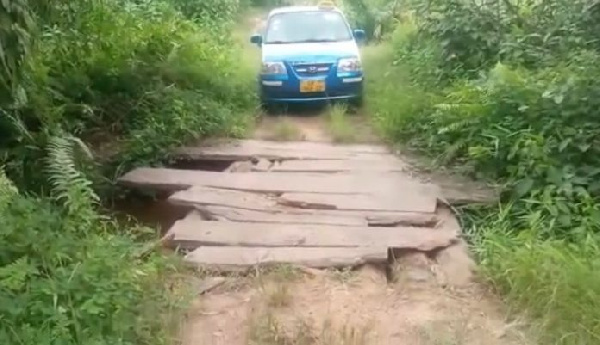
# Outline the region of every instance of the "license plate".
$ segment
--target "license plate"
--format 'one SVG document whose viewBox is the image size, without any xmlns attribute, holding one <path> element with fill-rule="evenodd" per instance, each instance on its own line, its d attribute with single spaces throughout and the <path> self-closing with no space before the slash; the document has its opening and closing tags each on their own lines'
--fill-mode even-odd
<svg viewBox="0 0 600 345">
<path fill-rule="evenodd" d="M 300 82 L 300 92 L 324 92 L 325 90 L 325 81 L 323 80 L 304 80 Z"/>
</svg>

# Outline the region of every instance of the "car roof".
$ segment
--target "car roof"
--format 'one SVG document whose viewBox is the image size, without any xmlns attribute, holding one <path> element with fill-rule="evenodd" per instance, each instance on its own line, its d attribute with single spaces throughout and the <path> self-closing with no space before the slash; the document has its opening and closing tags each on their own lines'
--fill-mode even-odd
<svg viewBox="0 0 600 345">
<path fill-rule="evenodd" d="M 337 7 L 333 7 L 328 9 L 324 9 L 318 6 L 283 6 L 285 7 L 280 7 L 273 10 L 269 13 L 269 17 L 276 14 L 285 13 L 297 12 L 318 11 L 326 11 L 341 12 Z"/>
</svg>

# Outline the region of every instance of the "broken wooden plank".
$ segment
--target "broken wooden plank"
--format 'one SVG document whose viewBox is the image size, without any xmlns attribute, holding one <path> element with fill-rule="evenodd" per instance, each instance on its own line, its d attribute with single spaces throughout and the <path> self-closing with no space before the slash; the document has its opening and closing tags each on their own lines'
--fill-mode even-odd
<svg viewBox="0 0 600 345">
<path fill-rule="evenodd" d="M 359 213 L 341 212 L 322 212 L 319 210 L 312 210 L 276 209 L 254 210 L 240 209 L 218 206 L 199 206 L 198 209 L 210 219 L 238 222 L 257 223 L 296 224 L 337 225 L 335 226 L 368 226 L 367 216 Z"/>
<path fill-rule="evenodd" d="M 324 173 L 357 172 L 357 171 L 366 172 L 404 172 L 407 166 L 391 155 L 389 160 L 373 161 L 365 161 L 356 159 L 342 160 L 294 160 L 284 161 L 279 164 L 275 164 L 270 171 L 275 172 L 301 172 Z"/>
<path fill-rule="evenodd" d="M 260 247 L 388 247 L 426 251 L 430 251 L 449 246 L 457 240 L 456 233 L 430 228 L 402 227 L 381 227 L 377 228 L 369 227 L 348 227 L 302 224 L 243 223 L 236 222 L 204 221 L 201 216 L 191 213 L 183 219 L 175 223 L 167 233 L 172 236 L 172 246 L 184 249 L 192 249 L 202 246 L 237 246 Z"/>
<path fill-rule="evenodd" d="M 190 206 L 202 205 L 203 206 L 211 205 L 220 206 L 227 206 L 233 208 L 252 210 L 258 210 L 271 209 L 277 207 L 277 202 L 267 195 L 240 191 L 219 189 L 201 186 L 194 186 L 188 189 L 176 192 L 168 198 L 169 202 L 177 205 Z"/>
<path fill-rule="evenodd" d="M 405 212 L 389 215 L 373 215 L 367 216 L 367 222 L 370 227 L 392 227 L 401 226 L 424 227 L 433 227 L 437 225 L 438 219 L 434 213 L 425 213 Z"/>
<path fill-rule="evenodd" d="M 438 229 L 455 234 L 456 236 L 460 236 L 462 233 L 462 228 L 456 216 L 452 211 L 452 210 L 447 207 L 442 206 L 438 208 L 436 214 L 438 222 L 435 228 Z"/>
<path fill-rule="evenodd" d="M 281 204 L 292 207 L 314 209 L 323 209 L 377 211 L 419 212 L 426 213 L 434 213 L 437 206 L 437 198 L 433 195 L 414 191 L 408 196 L 404 196 L 404 191 L 399 193 L 358 194 L 351 196 L 336 194 L 291 193 L 285 193 L 278 199 Z"/>
<path fill-rule="evenodd" d="M 458 185 L 445 184 L 440 186 L 442 196 L 449 204 L 457 206 L 472 204 L 492 204 L 500 201 L 500 196 L 498 192 L 492 188 L 487 189 L 483 188 L 466 187 Z"/>
<path fill-rule="evenodd" d="M 185 189 L 195 185 L 216 188 L 269 193 L 288 193 L 292 192 L 309 193 L 357 194 L 364 193 L 393 195 L 398 198 L 411 198 L 415 195 L 428 194 L 436 197 L 440 193 L 437 187 L 409 179 L 405 175 L 398 173 L 342 173 L 338 174 L 298 173 L 286 173 L 270 172 L 267 179 L 264 173 L 256 172 L 242 173 L 238 174 L 202 171 L 195 171 L 161 168 L 138 168 L 122 176 L 119 180 L 120 184 L 143 188 L 154 188 L 173 191 Z"/>
<path fill-rule="evenodd" d="M 177 192 L 169 197 L 168 201 L 177 205 L 190 206 L 197 208 L 207 215 L 209 219 L 225 219 L 231 221 L 264 222 L 271 223 L 298 223 L 355 226 L 434 226 L 436 221 L 435 213 L 403 212 L 387 212 L 380 210 L 329 210 L 307 209 L 288 207 L 276 202 L 277 198 L 257 193 L 218 189 L 200 186 L 195 186 L 185 190 Z"/>
<path fill-rule="evenodd" d="M 335 268 L 352 267 L 368 263 L 379 264 L 387 262 L 387 247 L 371 248 L 367 247 L 347 248 L 282 247 L 274 248 L 248 247 L 200 247 L 187 254 L 184 260 L 188 263 L 207 269 L 223 271 L 235 271 L 252 268 L 256 266 L 278 264 L 290 264 L 318 268 Z"/>
<path fill-rule="evenodd" d="M 305 142 L 279 142 L 248 140 L 237 141 L 205 147 L 185 147 L 176 149 L 172 155 L 178 158 L 197 160 L 250 160 L 259 158 L 273 160 L 290 160 L 311 159 L 315 160 L 330 159 L 347 159 L 355 157 L 362 157 L 368 159 L 374 156 L 388 154 L 389 150 L 382 146 L 356 145 L 334 145 L 327 143 Z"/>
</svg>

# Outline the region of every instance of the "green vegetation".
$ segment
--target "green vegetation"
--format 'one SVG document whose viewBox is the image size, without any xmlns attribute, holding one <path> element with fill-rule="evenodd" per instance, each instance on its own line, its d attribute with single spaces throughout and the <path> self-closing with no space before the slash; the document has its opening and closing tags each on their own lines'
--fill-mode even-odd
<svg viewBox="0 0 600 345">
<path fill-rule="evenodd" d="M 591 344 L 600 342 L 600 285 L 596 273 L 600 265 L 600 183 L 600 120 L 596 115 L 600 93 L 600 70 L 597 63 L 600 53 L 600 7 L 597 1 L 566 1 L 562 0 L 469 2 L 460 0 L 405 1 L 394 32 L 384 44 L 366 48 L 365 63 L 370 82 L 368 99 L 376 126 L 389 141 L 402 143 L 431 156 L 436 163 L 459 167 L 466 174 L 500 184 L 503 188 L 502 203 L 489 209 L 464 209 L 464 220 L 470 229 L 470 240 L 479 258 L 483 272 L 497 290 L 520 312 L 526 312 L 536 324 L 542 344 Z"/>
<path fill-rule="evenodd" d="M 272 129 L 272 134 L 268 136 L 268 140 L 279 141 L 299 141 L 304 140 L 303 133 L 294 122 L 290 121 L 287 116 L 281 116 L 276 119 Z"/>
<path fill-rule="evenodd" d="M 347 119 L 348 113 L 347 115 L 348 110 L 347 105 L 343 104 L 334 104 L 329 107 L 327 114 L 328 130 L 331 135 L 334 142 L 341 143 L 345 143 L 352 142 L 356 140 L 356 133 L 352 125 Z"/>
<path fill-rule="evenodd" d="M 101 205 L 114 189 L 112 183 L 117 174 L 138 165 L 161 163 L 169 149 L 186 141 L 216 135 L 241 135 L 256 105 L 251 74 L 240 61 L 241 48 L 231 35 L 232 24 L 250 1 L 224 0 L 193 1 L 187 0 L 9 0 L 0 2 L 0 344 L 172 344 L 179 322 L 178 313 L 185 296 L 179 289 L 186 286 L 177 278 L 178 262 L 159 253 L 155 229 L 120 224 L 103 214 Z"/>
<path fill-rule="evenodd" d="M 43 184 L 40 166 L 48 138 L 60 129 L 81 138 L 103 156 L 101 175 L 107 176 L 135 165 L 156 162 L 171 146 L 194 138 L 218 134 L 236 135 L 240 133 L 245 120 L 243 116 L 254 103 L 254 95 L 248 91 L 252 82 L 237 61 L 241 49 L 230 37 L 231 26 L 238 13 L 238 2 L 233 0 L 193 1 L 176 0 L 152 1 L 87 0 L 69 1 L 67 7 L 59 1 L 40 7 L 36 2 L 22 0 L 21 6 L 13 5 L 15 17 L 19 17 L 19 9 L 23 9 L 23 26 L 14 31 L 20 45 L 10 45 L 16 39 L 2 40 L 9 57 L 8 66 L 18 66 L 2 79 L 10 97 L 1 99 L 0 146 L 7 175 L 20 187 L 38 191 Z"/>
</svg>

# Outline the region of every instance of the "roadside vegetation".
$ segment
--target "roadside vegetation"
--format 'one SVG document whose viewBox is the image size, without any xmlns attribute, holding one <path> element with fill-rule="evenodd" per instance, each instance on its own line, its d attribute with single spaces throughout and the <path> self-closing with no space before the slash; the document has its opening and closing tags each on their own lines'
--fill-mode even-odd
<svg viewBox="0 0 600 345">
<path fill-rule="evenodd" d="M 0 2 L 0 344 L 72 345 L 77 344 L 173 344 L 186 294 L 178 260 L 160 252 L 155 229 L 119 224 L 102 207 L 115 193 L 114 178 L 135 166 L 161 164 L 171 147 L 210 136 L 243 136 L 257 106 L 252 67 L 241 58 L 244 48 L 231 28 L 248 7 L 281 5 L 283 0 L 9 0 Z M 502 202 L 491 208 L 463 209 L 463 218 L 484 275 L 517 312 L 530 316 L 543 344 L 591 344 L 600 343 L 600 200 L 600 119 L 596 116 L 600 95 L 600 4 L 593 0 L 492 0 L 482 4 L 457 0 L 404 1 L 378 0 L 345 0 L 344 5 L 354 25 L 366 29 L 372 44 L 365 52 L 365 63 L 369 78 L 367 106 L 380 133 L 391 142 L 406 145 L 431 156 L 437 164 L 459 167 L 463 173 L 503 186 Z M 348 135 L 344 109 L 334 108 L 331 114 L 331 129 L 343 142 Z M 272 304 L 287 305 L 290 292 L 283 286 L 273 293 Z"/>
<path fill-rule="evenodd" d="M 348 143 L 356 140 L 356 132 L 352 125 L 348 120 L 348 107 L 344 104 L 335 104 L 328 107 L 326 116 L 328 131 L 332 138 L 333 142 L 342 143 Z"/>
<path fill-rule="evenodd" d="M 188 141 L 211 136 L 242 136 L 256 106 L 253 75 L 241 61 L 242 47 L 232 36 L 232 26 L 247 7 L 253 5 L 271 5 L 270 1 L 205 0 L 201 1 L 177 0 L 9 0 L 0 2 L 0 344 L 173 344 L 186 291 L 177 259 L 160 252 L 155 229 L 117 223 L 102 207 L 115 193 L 114 178 L 134 166 L 161 164 L 170 148 Z"/>
<path fill-rule="evenodd" d="M 529 315 L 542 344 L 594 344 L 600 342 L 600 242 L 598 235 L 600 227 L 600 120 L 596 114 L 600 100 L 600 70 L 597 62 L 600 56 L 600 2 L 580 0 L 498 1 L 474 2 L 458 0 L 402 1 L 401 11 L 391 12 L 381 18 L 392 18 L 393 29 L 383 33 L 384 44 L 367 46 L 364 59 L 369 79 L 367 102 L 377 128 L 386 139 L 429 155 L 436 164 L 456 167 L 460 172 L 499 185 L 503 191 L 501 202 L 494 207 L 462 209 L 463 222 L 467 226 L 471 243 L 478 257 L 482 274 L 509 303 L 514 312 Z M 384 7 L 374 0 L 347 0 L 346 5 L 356 9 L 355 23 L 382 22 L 374 16 Z M 387 7 L 399 2 L 387 1 Z"/>
</svg>

